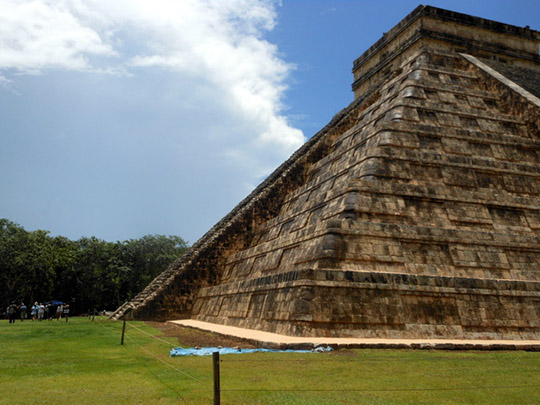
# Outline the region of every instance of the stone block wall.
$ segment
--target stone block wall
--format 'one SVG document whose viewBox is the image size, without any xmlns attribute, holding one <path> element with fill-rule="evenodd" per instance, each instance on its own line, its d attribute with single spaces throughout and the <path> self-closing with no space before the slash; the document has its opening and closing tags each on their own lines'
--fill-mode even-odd
<svg viewBox="0 0 540 405">
<path fill-rule="evenodd" d="M 222 323 L 252 329 L 255 318 L 260 329 L 285 335 L 378 338 L 437 338 L 480 339 L 540 339 L 540 297 L 537 283 L 511 281 L 477 280 L 469 278 L 430 276 L 327 270 L 310 270 L 306 269 L 283 274 L 281 279 L 263 278 L 201 290 L 192 315 L 207 322 Z"/>
<path fill-rule="evenodd" d="M 510 101 L 487 89 L 478 71 L 471 69 L 468 62 L 457 54 L 423 50 L 405 61 L 394 77 L 386 81 L 379 90 L 377 99 L 358 113 L 355 125 L 334 139 L 328 154 L 309 167 L 305 183 L 287 195 L 278 214 L 257 226 L 250 246 L 228 257 L 221 280 L 222 285 L 201 290 L 192 315 L 197 319 L 292 334 L 316 336 L 455 337 L 538 337 L 538 325 L 529 319 L 539 314 L 540 242 L 538 218 L 540 214 L 540 137 L 529 129 L 527 119 L 506 108 Z M 344 274 L 377 274 L 391 284 L 399 277 L 425 277 L 427 285 L 383 284 L 384 288 L 376 283 L 345 286 L 338 280 L 311 283 L 310 290 L 314 297 L 308 304 L 300 297 L 303 279 L 283 285 L 271 282 L 265 291 L 249 292 L 244 283 L 250 280 L 273 280 L 277 275 L 329 270 Z M 439 287 L 440 279 L 466 279 L 471 286 L 468 290 Z M 522 283 L 519 288 L 532 292 L 522 295 L 500 288 L 505 280 Z M 491 281 L 489 294 L 481 289 L 485 280 Z"/>
</svg>

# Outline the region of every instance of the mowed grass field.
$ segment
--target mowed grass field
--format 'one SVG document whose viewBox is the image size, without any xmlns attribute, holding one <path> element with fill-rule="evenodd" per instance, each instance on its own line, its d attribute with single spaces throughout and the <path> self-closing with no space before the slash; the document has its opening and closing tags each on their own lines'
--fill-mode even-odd
<svg viewBox="0 0 540 405">
<path fill-rule="evenodd" d="M 221 356 L 221 404 L 492 404 L 540 404 L 540 353 L 518 351 L 464 352 L 391 350 L 341 350 L 322 354 L 266 353 Z M 213 400 L 212 357 L 169 357 L 170 348 L 179 346 L 178 339 L 163 336 L 160 330 L 141 322 L 128 323 L 124 345 L 120 345 L 122 323 L 96 317 L 94 323 L 87 318 L 73 318 L 68 321 L 16 322 L 0 321 L 0 404 L 78 404 L 211 404 Z"/>
</svg>

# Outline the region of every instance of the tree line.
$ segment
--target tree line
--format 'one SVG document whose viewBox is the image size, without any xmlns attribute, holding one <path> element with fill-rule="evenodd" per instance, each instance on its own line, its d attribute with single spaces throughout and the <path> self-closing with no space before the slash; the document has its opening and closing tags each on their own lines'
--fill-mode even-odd
<svg viewBox="0 0 540 405">
<path fill-rule="evenodd" d="M 27 231 L 21 226 L 6 219 L 0 219 L 0 313 L 13 302 L 30 305 L 37 301 L 45 302 L 53 299 L 68 302 L 73 313 L 78 314 L 98 310 L 114 310 L 124 302 L 131 299 L 159 274 L 186 251 L 188 245 L 180 236 L 146 235 L 139 239 L 131 239 L 126 241 L 109 242 L 93 237 L 84 237 L 76 241 L 60 236 L 51 237 L 46 230 Z"/>
</svg>

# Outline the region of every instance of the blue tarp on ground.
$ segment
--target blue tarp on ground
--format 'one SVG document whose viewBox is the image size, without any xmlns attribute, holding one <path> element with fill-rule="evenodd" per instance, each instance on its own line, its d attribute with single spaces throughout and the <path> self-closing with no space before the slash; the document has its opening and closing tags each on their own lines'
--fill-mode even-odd
<svg viewBox="0 0 540 405">
<path fill-rule="evenodd" d="M 330 347 L 318 347 L 314 349 L 310 350 L 285 350 L 263 349 L 250 349 L 230 348 L 208 347 L 202 348 L 175 348 L 171 350 L 170 357 L 181 356 L 207 356 L 212 355 L 213 352 L 218 352 L 221 354 L 241 354 L 259 352 L 275 352 L 298 353 L 319 353 L 334 350 Z"/>
</svg>

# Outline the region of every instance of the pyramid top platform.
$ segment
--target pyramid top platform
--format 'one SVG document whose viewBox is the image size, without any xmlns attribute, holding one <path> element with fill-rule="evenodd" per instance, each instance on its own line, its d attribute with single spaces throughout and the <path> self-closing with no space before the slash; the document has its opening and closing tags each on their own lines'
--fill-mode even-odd
<svg viewBox="0 0 540 405">
<path fill-rule="evenodd" d="M 426 46 L 432 49 L 449 50 L 472 55 L 504 64 L 526 68 L 536 68 L 540 62 L 539 50 L 540 32 L 526 27 L 519 27 L 434 7 L 421 5 L 385 34 L 372 46 L 353 62 L 354 81 L 352 87 L 357 99 L 370 89 L 388 78 L 391 73 L 406 59 L 418 51 L 419 47 Z"/>
</svg>

